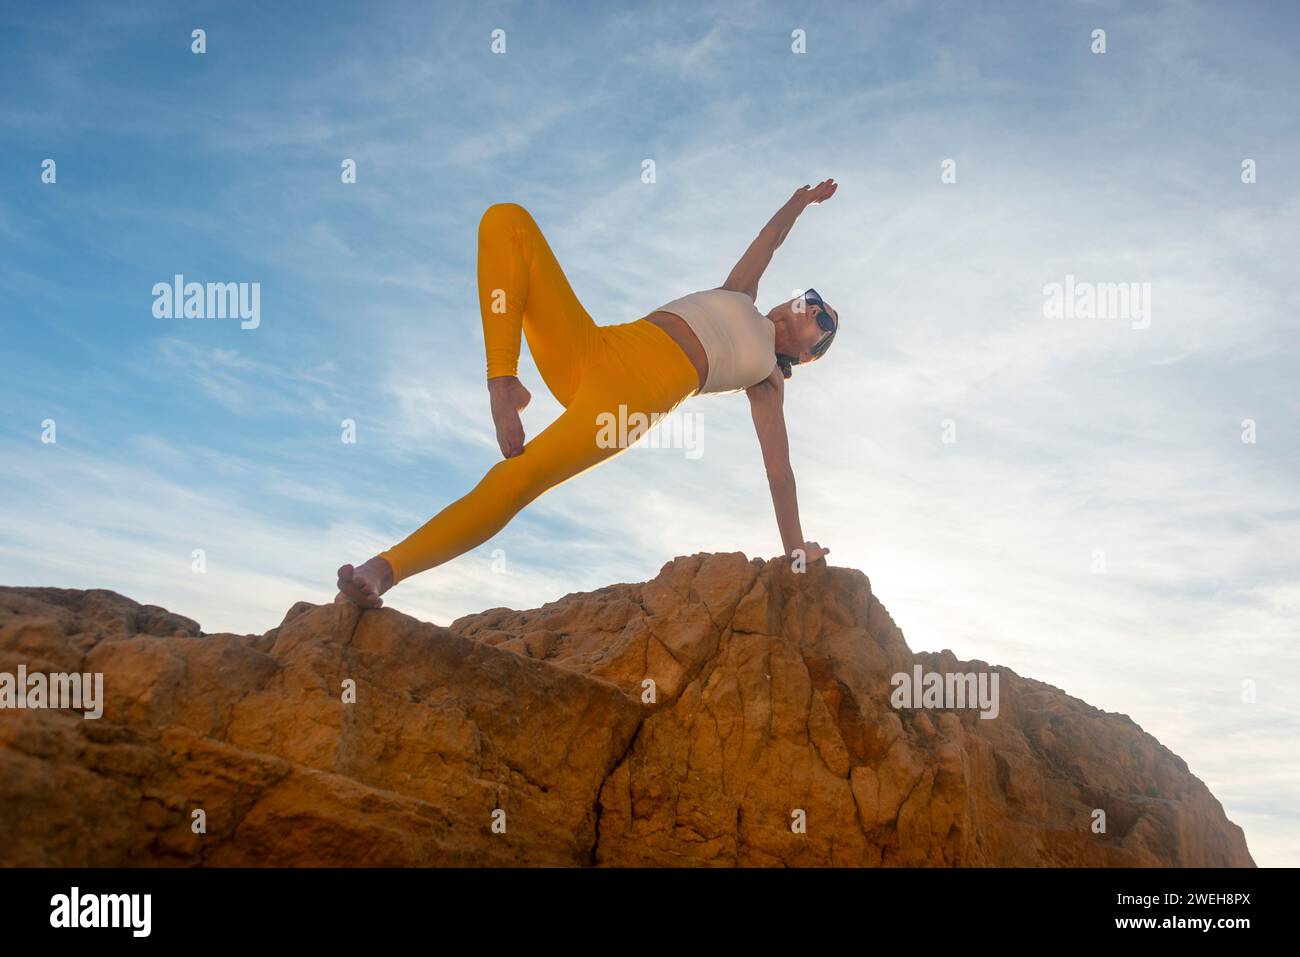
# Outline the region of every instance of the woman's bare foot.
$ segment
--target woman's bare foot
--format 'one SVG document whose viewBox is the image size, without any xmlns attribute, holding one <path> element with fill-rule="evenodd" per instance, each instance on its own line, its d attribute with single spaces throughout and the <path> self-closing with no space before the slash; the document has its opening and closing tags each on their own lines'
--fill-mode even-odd
<svg viewBox="0 0 1300 957">
<path fill-rule="evenodd" d="M 514 457 L 522 452 L 524 443 L 524 432 L 519 413 L 531 401 L 531 395 L 516 376 L 499 376 L 488 380 L 492 414 L 499 444 L 504 457 Z"/>
<path fill-rule="evenodd" d="M 363 608 L 382 608 L 383 602 L 380 596 L 393 586 L 393 571 L 387 560 L 377 555 L 356 568 L 349 564 L 345 564 L 338 569 L 338 587 L 341 593 L 335 600 L 346 599 Z"/>
</svg>

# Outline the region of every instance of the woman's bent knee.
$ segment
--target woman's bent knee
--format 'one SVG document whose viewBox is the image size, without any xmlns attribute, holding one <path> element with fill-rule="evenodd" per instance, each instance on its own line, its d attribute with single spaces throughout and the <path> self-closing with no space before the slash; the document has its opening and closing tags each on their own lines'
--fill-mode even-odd
<svg viewBox="0 0 1300 957">
<path fill-rule="evenodd" d="M 497 224 L 508 225 L 521 220 L 531 221 L 531 217 L 527 210 L 519 204 L 511 202 L 504 202 L 490 205 L 481 218 L 479 225 L 480 232 Z"/>
</svg>

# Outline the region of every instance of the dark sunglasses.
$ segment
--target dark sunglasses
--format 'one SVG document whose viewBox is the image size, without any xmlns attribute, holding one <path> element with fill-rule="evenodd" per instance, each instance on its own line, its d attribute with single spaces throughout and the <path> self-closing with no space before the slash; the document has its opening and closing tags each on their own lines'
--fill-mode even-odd
<svg viewBox="0 0 1300 957">
<path fill-rule="evenodd" d="M 828 334 L 818 341 L 810 351 L 811 356 L 818 359 L 827 349 L 837 330 L 837 321 L 830 313 L 825 302 L 815 290 L 809 289 L 804 292 L 803 297 L 808 303 L 814 304 L 820 307 L 816 317 L 820 328 Z"/>
</svg>

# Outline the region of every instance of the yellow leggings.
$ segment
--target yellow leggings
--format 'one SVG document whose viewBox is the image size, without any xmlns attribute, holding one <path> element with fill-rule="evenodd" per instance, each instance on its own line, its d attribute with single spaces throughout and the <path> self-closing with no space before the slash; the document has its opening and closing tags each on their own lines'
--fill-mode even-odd
<svg viewBox="0 0 1300 957">
<path fill-rule="evenodd" d="M 668 334 L 645 318 L 619 325 L 597 326 L 579 302 L 534 219 L 521 205 L 503 202 L 487 208 L 478 229 L 478 286 L 489 377 L 517 375 L 521 328 L 545 384 L 565 410 L 555 421 L 525 444 L 521 454 L 495 463 L 473 490 L 438 513 L 406 539 L 381 554 L 393 568 L 394 583 L 445 562 L 486 541 L 504 527 L 515 514 L 540 495 L 619 453 L 626 446 L 606 441 L 612 433 L 616 439 L 626 422 L 627 446 L 647 429 L 636 430 L 634 413 L 667 415 L 699 388 L 697 372 L 685 353 Z"/>
</svg>

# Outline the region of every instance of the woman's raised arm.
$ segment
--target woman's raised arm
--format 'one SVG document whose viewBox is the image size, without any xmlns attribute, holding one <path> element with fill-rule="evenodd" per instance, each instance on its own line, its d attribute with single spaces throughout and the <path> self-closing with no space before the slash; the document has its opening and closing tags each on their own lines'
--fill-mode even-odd
<svg viewBox="0 0 1300 957">
<path fill-rule="evenodd" d="M 831 178 L 814 187 L 805 186 L 797 190 L 763 228 L 728 276 L 723 285 L 718 288 L 743 292 L 756 299 L 759 280 L 769 264 L 773 254 L 783 241 L 800 214 L 808 205 L 821 202 L 833 195 L 838 186 Z"/>
</svg>

